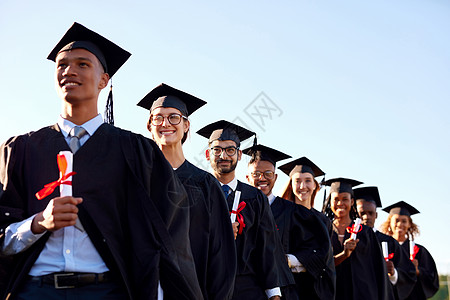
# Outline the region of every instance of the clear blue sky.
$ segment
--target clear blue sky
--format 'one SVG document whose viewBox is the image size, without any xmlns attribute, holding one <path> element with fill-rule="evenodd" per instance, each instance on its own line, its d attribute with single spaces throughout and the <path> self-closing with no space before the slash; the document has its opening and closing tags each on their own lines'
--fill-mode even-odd
<svg viewBox="0 0 450 300">
<path fill-rule="evenodd" d="M 60 102 L 54 88 L 54 64 L 45 58 L 74 20 L 100 33 L 134 54 L 114 78 L 115 115 L 116 125 L 148 136 L 145 124 L 149 114 L 135 105 L 152 87 L 163 82 L 203 98 L 209 104 L 191 116 L 192 132 L 217 119 L 235 120 L 257 132 L 259 143 L 276 148 L 295 157 L 307 156 L 327 172 L 327 177 L 350 177 L 379 187 L 384 207 L 404 199 L 422 212 L 413 218 L 423 232 L 416 240 L 428 248 L 437 262 L 441 272 L 450 273 L 449 204 L 448 197 L 450 154 L 450 17 L 450 4 L 446 0 L 361 1 L 238 1 L 134 1 L 76 1 L 0 1 L 0 140 L 54 123 L 60 111 Z M 204 162 L 203 153 L 207 141 L 193 133 L 185 145 L 186 157 L 193 162 Z M 288 179 L 281 173 L 274 191 L 279 192 Z M 238 177 L 244 180 L 246 163 L 245 158 L 238 168 Z M 98 111 L 103 112 L 107 92 L 101 95 Z M 380 211 L 377 227 L 388 215 Z"/>
</svg>

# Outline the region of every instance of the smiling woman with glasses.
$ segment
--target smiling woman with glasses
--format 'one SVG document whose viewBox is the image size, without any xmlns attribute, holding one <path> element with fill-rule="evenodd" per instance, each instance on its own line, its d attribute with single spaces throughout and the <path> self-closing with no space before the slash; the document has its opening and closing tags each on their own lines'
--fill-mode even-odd
<svg viewBox="0 0 450 300">
<path fill-rule="evenodd" d="M 229 299 L 232 292 L 236 267 L 236 255 L 234 243 L 234 236 L 230 223 L 229 213 L 223 192 L 217 180 L 209 173 L 194 166 L 184 157 L 182 145 L 186 140 L 191 124 L 187 117 L 207 102 L 164 84 L 162 84 L 149 92 L 138 105 L 150 110 L 150 117 L 147 124 L 148 129 L 166 158 L 174 169 L 176 174 L 182 183 L 188 195 L 190 206 L 185 212 L 190 214 L 190 224 L 186 224 L 189 228 L 190 245 L 174 245 L 192 251 L 195 262 L 197 277 L 188 279 L 197 281 L 204 299 Z M 223 150 L 230 155 L 234 155 L 237 149 L 228 147 L 224 149 L 220 147 L 215 150 L 219 156 Z"/>
</svg>

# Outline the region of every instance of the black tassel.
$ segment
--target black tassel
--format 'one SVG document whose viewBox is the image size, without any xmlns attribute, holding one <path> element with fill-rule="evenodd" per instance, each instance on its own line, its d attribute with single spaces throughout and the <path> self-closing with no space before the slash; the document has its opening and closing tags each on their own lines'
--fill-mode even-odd
<svg viewBox="0 0 450 300">
<path fill-rule="evenodd" d="M 105 122 L 109 124 L 114 125 L 113 108 L 113 102 L 112 87 L 113 87 L 111 82 L 110 91 L 107 100 L 105 111 Z"/>
<path fill-rule="evenodd" d="M 324 213 L 327 205 L 326 200 L 326 188 L 324 184 L 325 180 L 325 174 L 320 184 L 324 189 L 324 195 L 322 208 L 322 212 Z"/>
</svg>

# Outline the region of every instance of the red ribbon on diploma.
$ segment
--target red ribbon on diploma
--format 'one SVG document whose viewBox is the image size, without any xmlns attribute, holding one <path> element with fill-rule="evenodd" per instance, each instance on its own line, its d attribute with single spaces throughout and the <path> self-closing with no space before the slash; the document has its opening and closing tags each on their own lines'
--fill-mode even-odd
<svg viewBox="0 0 450 300">
<path fill-rule="evenodd" d="M 358 230 L 355 230 L 355 226 L 356 224 L 351 225 L 353 226 L 348 226 L 346 229 L 348 233 L 352 234 L 352 233 L 356 234 L 360 232 L 362 229 L 362 225 L 360 225 Z"/>
<path fill-rule="evenodd" d="M 58 167 L 60 171 L 61 176 L 58 180 L 45 185 L 44 188 L 35 194 L 38 200 L 41 200 L 51 194 L 54 190 L 54 189 L 62 184 L 68 185 L 72 185 L 72 181 L 66 181 L 69 177 L 77 173 L 75 172 L 71 172 L 67 174 L 65 174 L 67 169 L 67 161 L 64 155 L 57 154 L 57 161 Z"/>
<path fill-rule="evenodd" d="M 385 261 L 391 260 L 394 256 L 394 253 L 391 253 L 387 255 L 389 256 L 385 258 Z"/>
<path fill-rule="evenodd" d="M 242 232 L 245 226 L 244 219 L 241 213 L 240 212 L 245 208 L 246 204 L 245 202 L 240 202 L 238 206 L 237 212 L 233 210 L 230 212 L 236 214 L 236 218 L 239 224 L 239 229 L 238 234 L 242 234 Z"/>
<path fill-rule="evenodd" d="M 416 245 L 414 245 L 414 250 L 412 255 L 410 255 L 410 259 L 411 261 L 414 260 L 419 250 L 419 247 Z"/>
</svg>

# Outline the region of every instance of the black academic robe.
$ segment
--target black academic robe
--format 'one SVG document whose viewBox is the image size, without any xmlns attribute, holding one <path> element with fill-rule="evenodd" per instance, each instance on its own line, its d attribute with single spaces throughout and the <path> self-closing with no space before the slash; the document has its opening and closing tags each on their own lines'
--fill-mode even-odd
<svg viewBox="0 0 450 300">
<path fill-rule="evenodd" d="M 224 194 L 217 179 L 209 173 L 196 167 L 186 160 L 183 164 L 177 168 L 175 172 L 185 188 L 190 201 L 190 241 L 195 263 L 198 280 L 203 293 L 204 299 L 212 299 L 223 300 L 230 299 L 232 295 L 236 270 L 236 255 L 234 235 L 230 220 L 230 216 Z"/>
<path fill-rule="evenodd" d="M 323 299 L 325 300 L 334 299 L 336 279 L 335 274 L 334 258 L 329 237 L 328 232 L 324 223 L 314 212 L 301 205 L 297 205 L 280 197 L 276 197 L 271 206 L 283 245 L 286 254 L 293 254 L 302 264 L 306 268 L 306 272 L 297 273 L 293 273 L 296 284 L 296 292 L 298 299 Z"/>
<path fill-rule="evenodd" d="M 245 225 L 241 234 L 238 234 L 236 240 L 237 262 L 237 272 L 234 291 L 232 299 L 245 299 L 266 300 L 265 290 L 289 285 L 294 283 L 292 275 L 288 267 L 279 236 L 276 233 L 276 225 L 266 196 L 259 190 L 247 184 L 238 181 L 236 190 L 241 191 L 240 203 L 245 201 L 246 205 L 241 212 Z M 227 197 L 228 207 L 231 212 L 234 198 L 235 190 Z"/>
<path fill-rule="evenodd" d="M 394 255 L 391 259 L 398 274 L 398 278 L 397 282 L 393 287 L 396 299 L 405 299 L 411 292 L 416 282 L 417 278 L 415 272 L 415 268 L 409 258 L 409 254 L 404 251 L 398 242 L 394 238 L 383 233 L 379 231 L 376 231 L 375 234 L 381 246 L 381 242 L 387 242 L 388 246 L 388 253 Z"/>
<path fill-rule="evenodd" d="M 414 244 L 419 247 L 419 250 L 415 257 L 418 261 L 419 265 L 419 276 L 417 276 L 417 281 L 412 291 L 409 296 L 404 299 L 413 300 L 419 300 L 431 298 L 439 289 L 439 279 L 437 269 L 433 258 L 424 246 L 418 244 Z M 407 239 L 401 246 L 406 252 L 409 256 L 409 239 Z"/>
<path fill-rule="evenodd" d="M 333 231 L 333 227 L 332 223 L 329 218 L 326 217 L 325 214 L 319 211 L 314 208 L 311 208 L 311 210 L 324 224 L 326 228 L 329 237 L 331 240 L 331 236 Z"/>
<path fill-rule="evenodd" d="M 72 183 L 73 196 L 83 197 L 83 202 L 78 206 L 79 210 L 78 216 L 92 242 L 115 278 L 128 293 L 130 299 L 156 299 L 158 280 L 169 292 L 169 299 L 201 299 L 202 295 L 196 279 L 195 268 L 189 244 L 189 211 L 186 193 L 172 169 L 155 143 L 144 137 L 103 123 L 74 156 L 73 169 L 77 174 L 73 176 Z M 34 194 L 46 184 L 56 180 L 60 176 L 56 158 L 59 151 L 71 151 L 58 127 L 54 125 L 31 133 L 9 139 L 1 148 L 0 159 L 0 181 L 5 187 L 0 199 L 0 243 L 3 243 L 5 229 L 9 224 L 21 221 L 43 210 L 52 198 L 59 196 L 59 188 L 42 200 L 37 200 Z M 25 280 L 29 271 L 52 233 L 48 232 L 27 250 L 14 256 L 15 271 L 11 274 L 8 289 L 12 296 L 18 291 Z"/>
<path fill-rule="evenodd" d="M 359 242 L 349 258 L 345 259 L 340 265 L 336 266 L 336 300 L 357 300 L 361 299 L 370 300 L 375 300 L 394 299 L 392 289 L 389 285 L 384 258 L 380 246 L 372 229 L 362 224 L 362 229 L 357 235 Z M 338 233 L 334 228 L 331 241 L 333 248 L 334 255 L 341 253 L 344 249 L 338 238 Z M 350 233 L 345 233 L 344 241 L 350 237 Z"/>
</svg>

